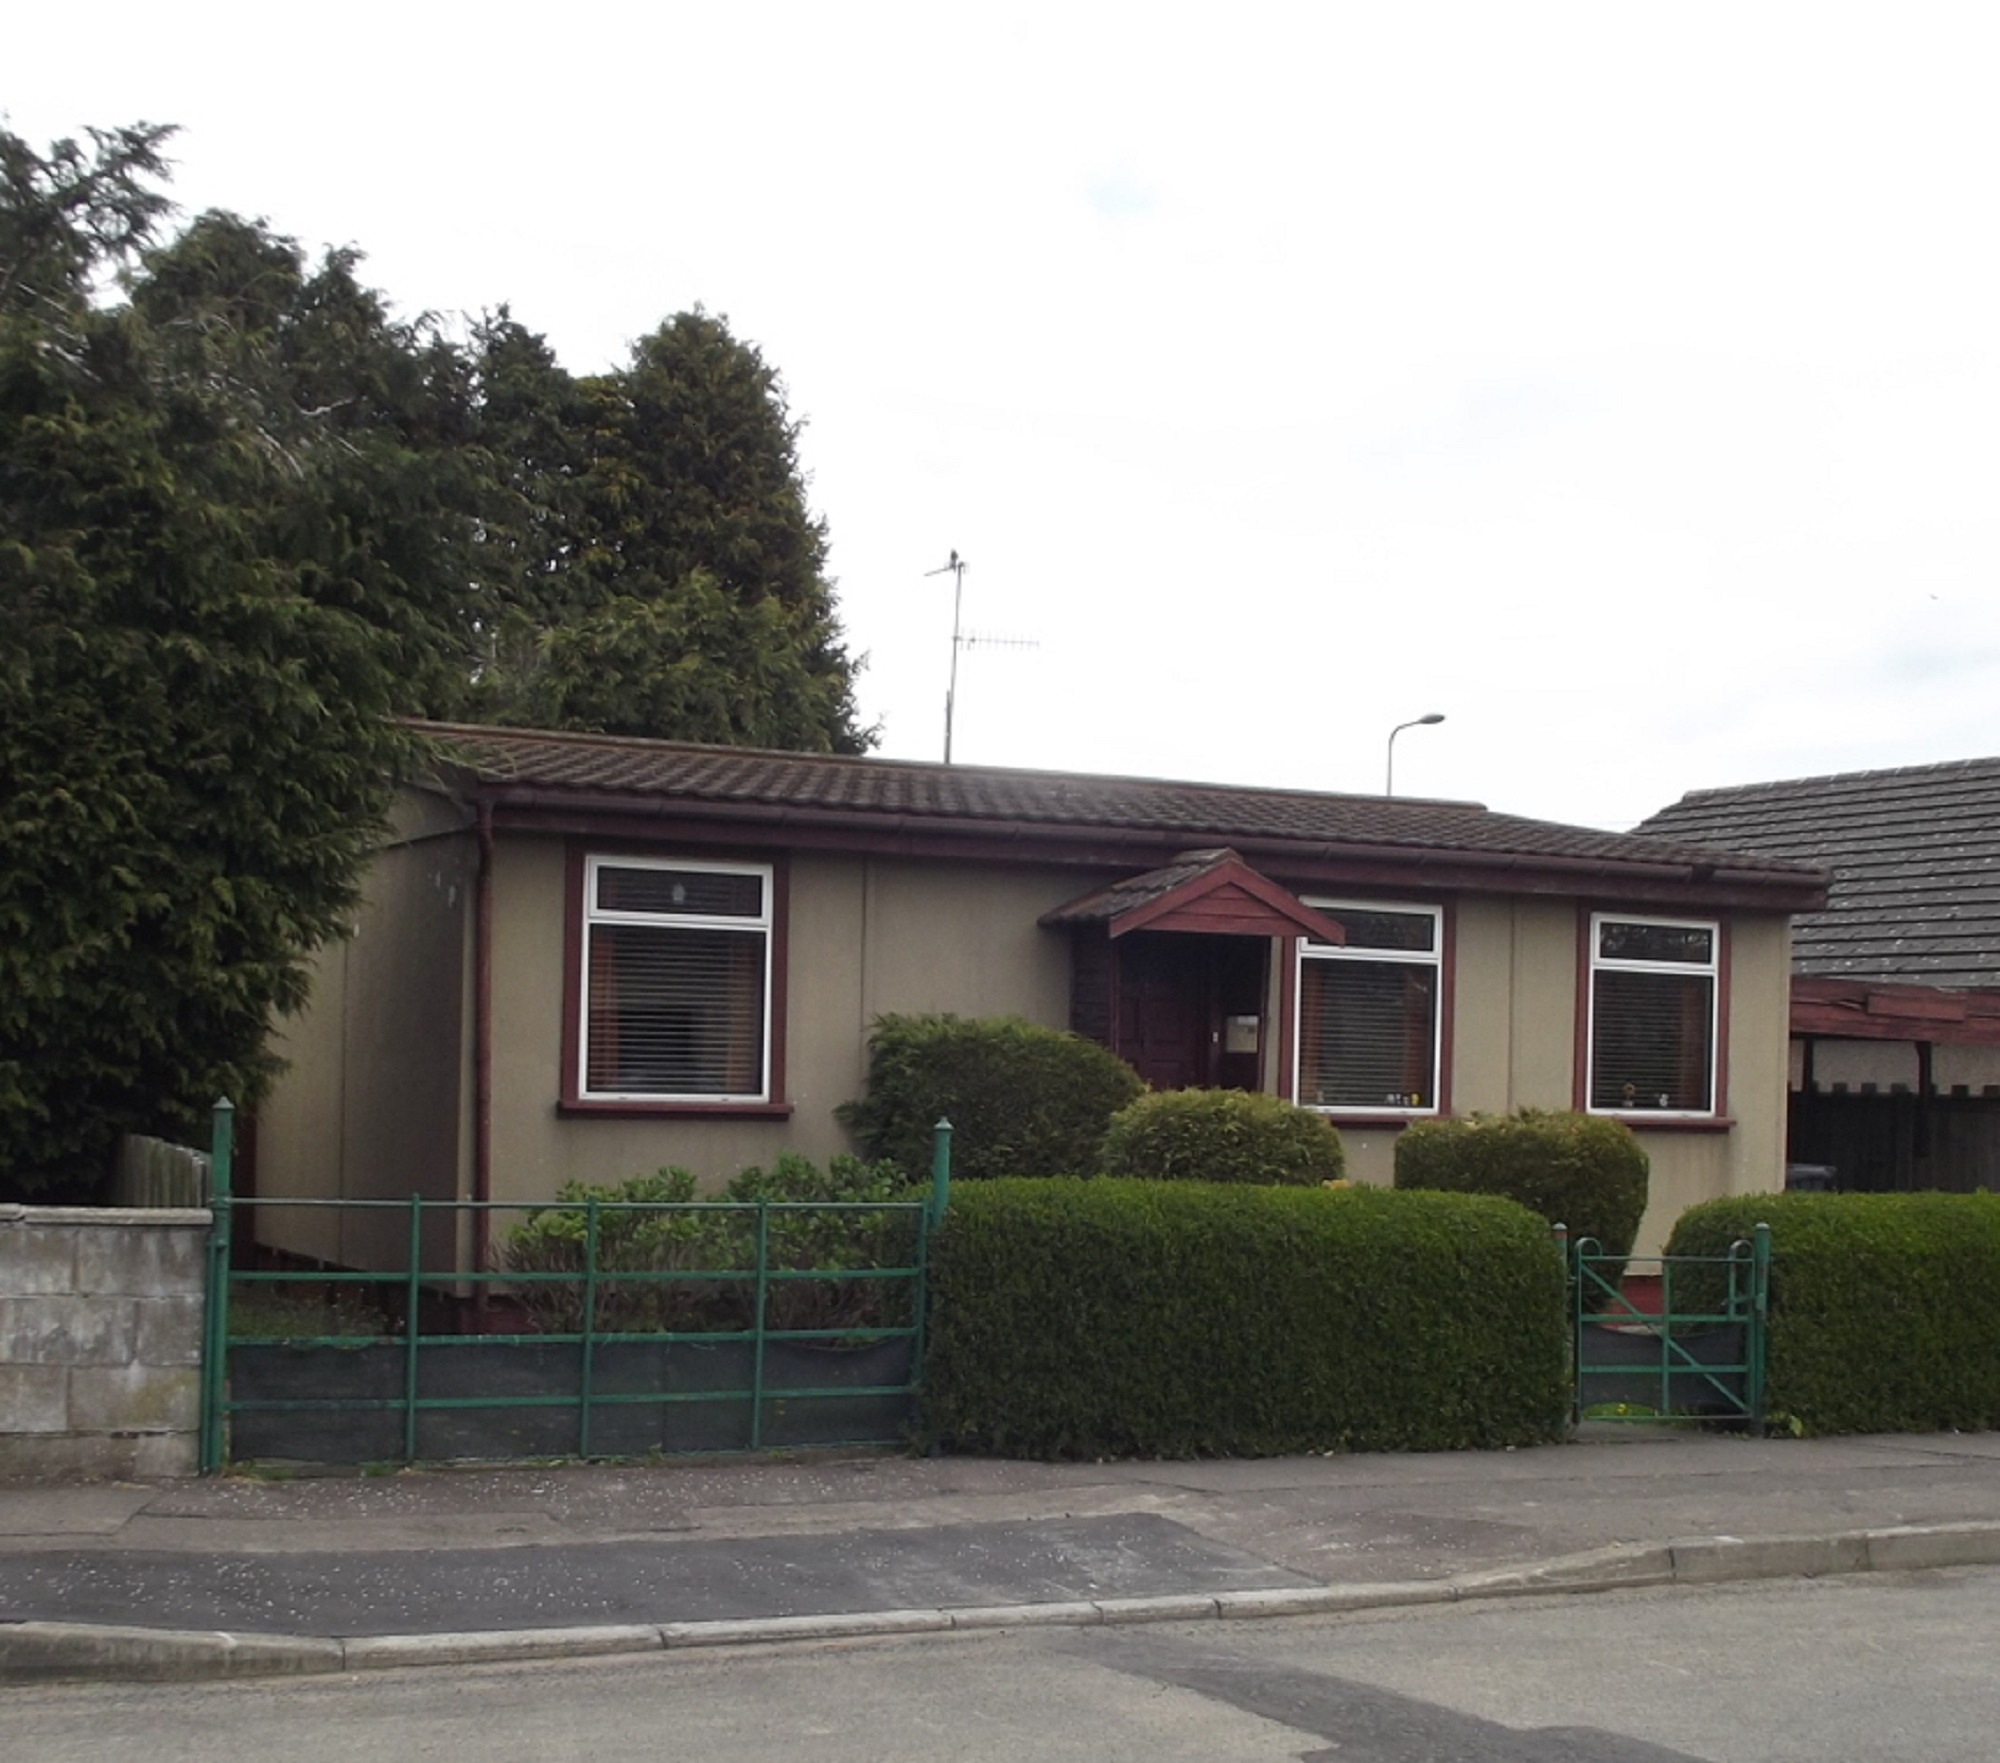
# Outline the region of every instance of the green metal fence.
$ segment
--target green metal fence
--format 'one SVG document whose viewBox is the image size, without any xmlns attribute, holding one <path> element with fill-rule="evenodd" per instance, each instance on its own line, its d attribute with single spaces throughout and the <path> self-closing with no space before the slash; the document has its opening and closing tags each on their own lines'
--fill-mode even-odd
<svg viewBox="0 0 2000 1763">
<path fill-rule="evenodd" d="M 948 1202 L 951 1126 L 938 1122 L 929 1197 L 901 1202 L 506 1202 L 236 1198 L 230 1191 L 231 1111 L 222 1103 L 215 1117 L 202 1400 L 201 1469 L 272 1457 L 346 1463 L 671 1454 L 889 1442 L 907 1435 L 921 1382 L 930 1240 Z M 340 1220 L 401 1239 L 392 1266 L 231 1267 L 234 1217 L 246 1208 Z M 565 1266 L 464 1269 L 463 1246 L 503 1216 L 568 1214 Z M 629 1247 L 655 1221 L 725 1252 L 714 1266 L 649 1265 Z M 801 1263 L 801 1243 L 830 1237 L 864 1246 L 835 1265 Z M 840 1313 L 829 1326 L 785 1325 L 816 1308 Z M 700 1311 L 699 1326 L 632 1326 L 633 1317 L 687 1321 Z"/>
<path fill-rule="evenodd" d="M 1607 1254 L 1593 1238 L 1569 1243 L 1561 1226 L 1556 1233 L 1569 1269 L 1572 1334 L 1573 1419 L 1647 1423 L 1697 1418 L 1741 1423 L 1761 1431 L 1765 1421 L 1765 1372 L 1771 1255 L 1768 1225 L 1758 1224 L 1751 1239 L 1736 1242 L 1725 1256 L 1624 1257 Z M 1643 1283 L 1657 1288 L 1657 1308 L 1629 1294 Z"/>
</svg>

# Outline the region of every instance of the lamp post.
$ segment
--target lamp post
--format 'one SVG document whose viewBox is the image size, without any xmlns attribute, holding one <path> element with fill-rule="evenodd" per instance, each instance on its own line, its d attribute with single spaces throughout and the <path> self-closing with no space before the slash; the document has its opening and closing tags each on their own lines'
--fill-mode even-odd
<svg viewBox="0 0 2000 1763">
<path fill-rule="evenodd" d="M 1394 755 L 1396 736 L 1409 727 L 1437 725 L 1447 720 L 1442 713 L 1429 713 L 1415 719 L 1396 725 L 1389 733 L 1387 744 L 1387 757 L 1385 777 L 1385 796 L 1393 796 Z"/>
</svg>

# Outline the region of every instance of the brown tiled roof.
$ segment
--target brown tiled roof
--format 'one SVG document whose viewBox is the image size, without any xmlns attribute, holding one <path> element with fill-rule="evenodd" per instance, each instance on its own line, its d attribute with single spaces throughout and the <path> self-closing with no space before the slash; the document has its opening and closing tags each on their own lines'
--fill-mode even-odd
<svg viewBox="0 0 2000 1763">
<path fill-rule="evenodd" d="M 1181 886 L 1225 865 L 1241 862 L 1238 854 L 1224 847 L 1184 853 L 1169 864 L 1153 870 L 1130 876 L 1046 913 L 1040 922 L 1051 925 L 1109 921 L 1164 897 Z"/>
<path fill-rule="evenodd" d="M 1869 978 L 1951 988 L 2000 987 L 2000 757 L 1692 792 L 1640 825 L 1641 835 L 1704 843 L 1824 866 L 1833 876 L 1826 909 L 1801 916 L 1794 925 L 1794 970 L 1804 976 Z"/>
<path fill-rule="evenodd" d="M 1181 844 L 1288 847 L 1302 854 L 1335 848 L 1383 855 L 1462 856 L 1486 867 L 1544 865 L 1673 871 L 1705 878 L 1724 871 L 1737 886 L 1799 895 L 1812 892 L 1820 878 L 1808 867 L 1762 857 L 1739 859 L 1707 849 L 1500 814 L 1473 803 L 1333 794 L 1124 777 L 766 751 L 606 736 L 422 724 L 460 779 L 495 801 L 614 805 L 670 800 L 685 811 L 730 808 L 834 817 L 858 828 L 874 822 L 971 832 L 986 829 L 1081 829 L 1113 835 L 1167 835 Z"/>
</svg>

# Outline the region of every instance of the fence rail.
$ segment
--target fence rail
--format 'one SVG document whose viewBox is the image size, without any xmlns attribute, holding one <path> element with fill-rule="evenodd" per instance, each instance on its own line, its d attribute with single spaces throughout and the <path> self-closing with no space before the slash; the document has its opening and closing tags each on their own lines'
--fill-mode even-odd
<svg viewBox="0 0 2000 1763">
<path fill-rule="evenodd" d="M 232 1461 L 279 1457 L 348 1462 L 648 1454 L 887 1442 L 906 1434 L 921 1385 L 930 1237 L 949 1197 L 950 1124 L 939 1122 L 928 1198 L 885 1202 L 695 1202 L 238 1199 L 229 1192 L 231 1117 L 225 1103 L 215 1114 L 200 1463 L 206 1474 Z M 232 1214 L 252 1208 L 261 1213 L 358 1215 L 400 1225 L 401 1265 L 390 1267 L 231 1268 Z M 558 1236 L 551 1265 L 474 1268 L 424 1253 L 440 1222 L 455 1245 L 463 1222 L 495 1215 L 573 1217 L 581 1228 Z M 674 1246 L 705 1250 L 709 1263 L 674 1264 Z M 435 1326 L 472 1310 L 480 1326 Z"/>
</svg>

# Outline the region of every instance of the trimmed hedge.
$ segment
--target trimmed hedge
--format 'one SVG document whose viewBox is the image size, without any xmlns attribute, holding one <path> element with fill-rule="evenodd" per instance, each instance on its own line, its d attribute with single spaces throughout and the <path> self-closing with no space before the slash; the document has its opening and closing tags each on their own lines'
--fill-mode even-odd
<svg viewBox="0 0 2000 1763">
<path fill-rule="evenodd" d="M 927 1435 L 960 1448 L 1037 1459 L 1281 1454 L 1306 1451 L 1458 1448 L 1540 1442 L 1560 1433 L 1567 1408 L 1564 1272 L 1545 1226 L 1522 1207 L 1484 1197 L 1100 1179 L 1093 1182 L 999 1180 L 957 1190 L 934 1246 L 923 1422 Z"/>
<path fill-rule="evenodd" d="M 1111 1117 L 1098 1163 L 1105 1175 L 1154 1180 L 1194 1180 L 1237 1183 L 1315 1185 L 1344 1177 L 1344 1152 L 1337 1133 L 1324 1116 L 1275 1097 L 1236 1090 L 1196 1089 L 1144 1094 Z"/>
<path fill-rule="evenodd" d="M 1649 1163 L 1633 1133 L 1623 1123 L 1581 1113 L 1523 1109 L 1512 1115 L 1425 1121 L 1409 1126 L 1397 1140 L 1394 1157 L 1394 1187 L 1500 1195 L 1517 1201 L 1550 1223 L 1567 1225 L 1571 1242 L 1593 1237 L 1606 1255 L 1623 1258 L 1631 1251 L 1647 1202 Z"/>
<path fill-rule="evenodd" d="M 890 1160 L 916 1179 L 929 1175 L 934 1125 L 941 1116 L 952 1121 L 954 1178 L 1094 1174 L 1099 1146 L 1110 1117 L 1144 1090 L 1132 1068 L 1092 1041 L 1013 1017 L 965 1019 L 949 1015 L 890 1015 L 878 1018 L 871 1032 L 867 1097 L 844 1105 L 837 1113 L 873 1157 Z"/>
<path fill-rule="evenodd" d="M 1761 1221 L 1771 1226 L 1772 1272 L 1766 1396 L 1772 1422 L 1803 1435 L 1903 1431 L 1978 1430 L 2000 1427 L 2000 1195 L 1918 1194 L 1778 1194 L 1720 1199 L 1691 1208 L 1674 1226 L 1669 1254 L 1722 1254 Z"/>
</svg>

